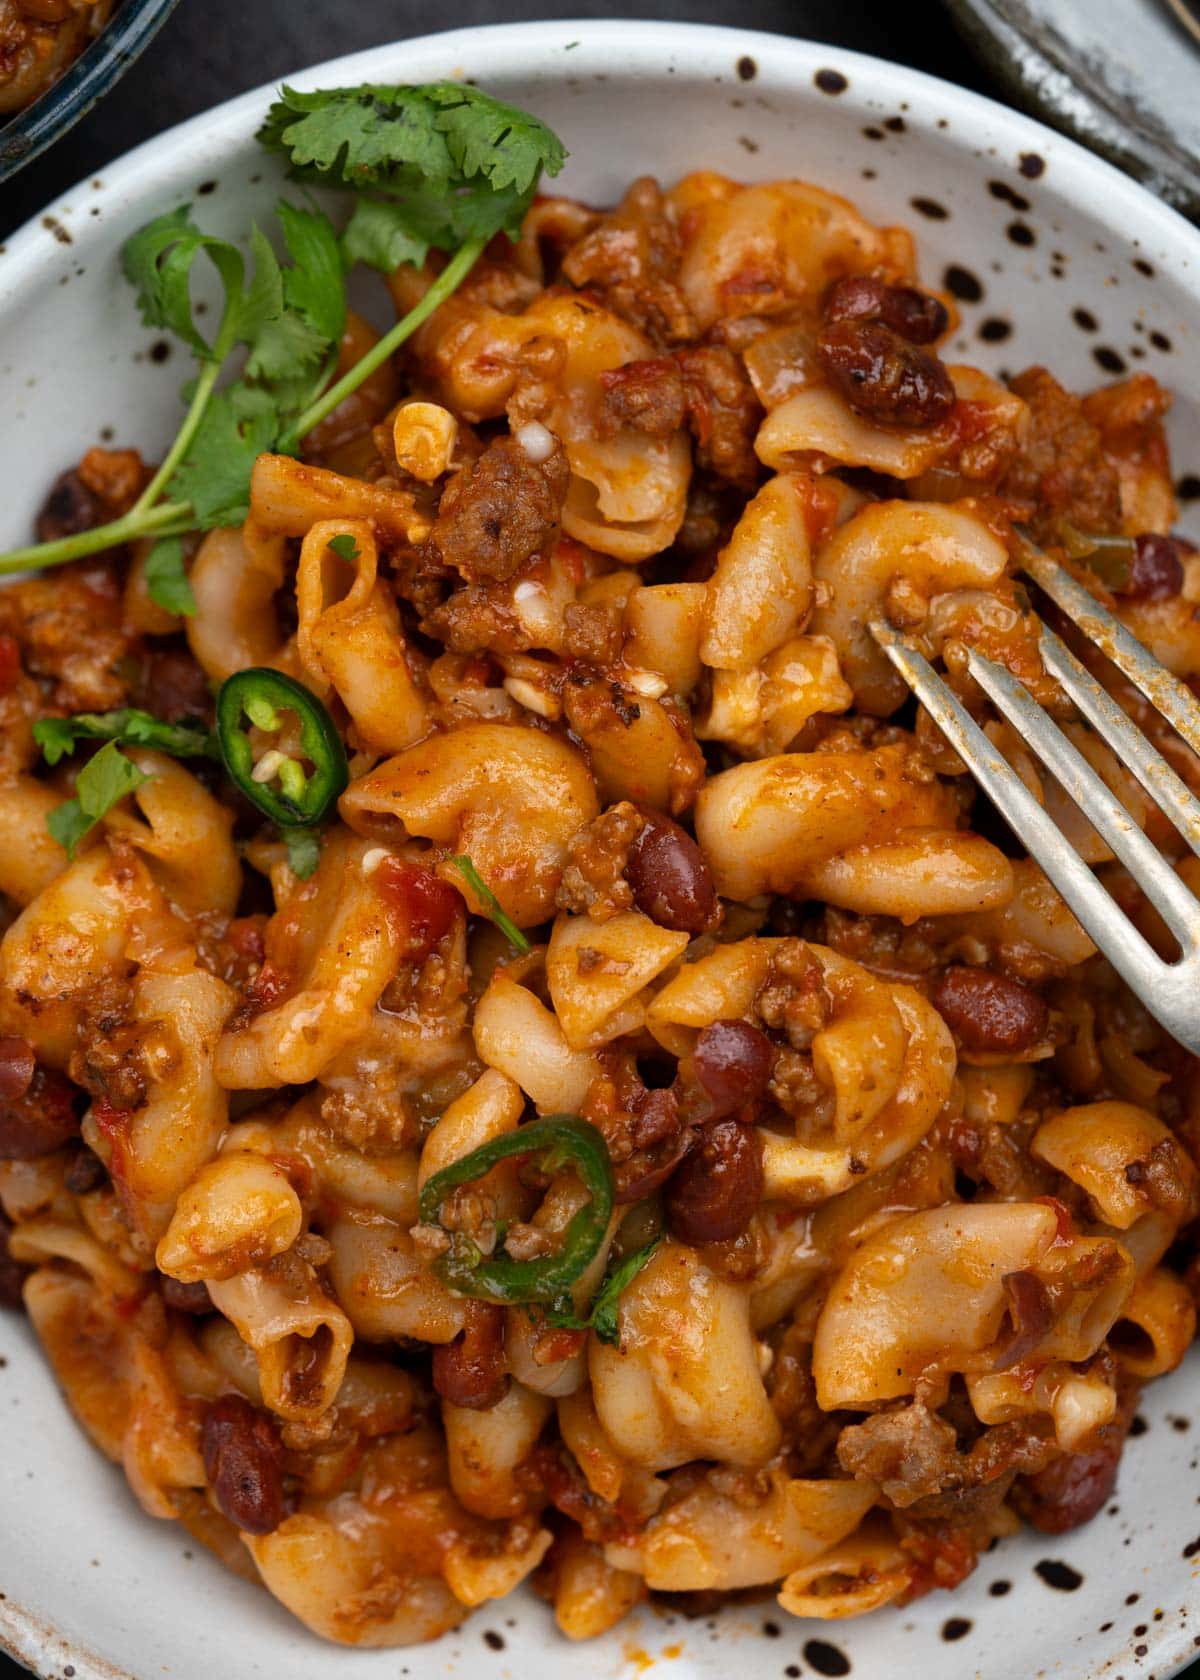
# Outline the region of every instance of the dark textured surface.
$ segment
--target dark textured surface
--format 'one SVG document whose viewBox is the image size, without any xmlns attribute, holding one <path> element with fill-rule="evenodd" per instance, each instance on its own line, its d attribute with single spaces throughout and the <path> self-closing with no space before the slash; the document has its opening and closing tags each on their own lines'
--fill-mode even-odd
<svg viewBox="0 0 1200 1680">
<path fill-rule="evenodd" d="M 213 0 L 182 0 L 175 14 L 114 94 L 24 174 L 0 190 L 0 238 L 65 189 L 153 134 L 238 92 L 321 60 L 391 40 L 427 33 L 433 29 L 536 18 L 626 16 L 726 24 L 809 37 L 912 65 L 984 92 L 999 91 L 961 43 L 936 0 L 744 0 L 622 0 L 607 4 L 586 0 L 555 7 L 544 0 L 445 0 L 435 9 L 404 0 Z M 0 1680 L 25 1680 L 24 1672 L 0 1655 Z M 1199 1668 L 1188 1679 L 1200 1680 Z"/>
</svg>

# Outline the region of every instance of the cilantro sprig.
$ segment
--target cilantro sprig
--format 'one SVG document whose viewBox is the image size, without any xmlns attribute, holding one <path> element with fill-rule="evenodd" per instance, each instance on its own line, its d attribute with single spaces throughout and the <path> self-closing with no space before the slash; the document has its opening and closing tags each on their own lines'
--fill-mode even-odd
<svg viewBox="0 0 1200 1680">
<path fill-rule="evenodd" d="M 370 86 L 300 92 L 284 86 L 257 136 L 267 150 L 284 155 L 295 180 L 349 191 L 356 200 L 341 238 L 324 212 L 281 201 L 276 211 L 286 264 L 260 228 L 248 231 L 249 264 L 240 246 L 202 231 L 183 204 L 145 225 L 124 246 L 123 265 L 146 326 L 175 334 L 197 358 L 198 374 L 185 388 L 185 419 L 156 472 L 128 514 L 93 529 L 0 555 L 0 573 L 52 566 L 144 538 L 157 539 L 146 568 L 151 596 L 173 613 L 195 611 L 178 537 L 245 519 L 253 463 L 264 450 L 297 455 L 303 438 L 390 357 L 461 283 L 495 234 L 515 238 L 543 173 L 557 174 L 566 156 L 560 141 L 539 119 L 460 83 L 434 83 L 421 86 Z M 432 248 L 448 259 L 419 302 L 340 379 L 332 379 L 346 318 L 346 273 L 358 261 L 388 273 L 401 263 L 422 264 Z M 192 288 L 202 260 L 214 270 L 223 296 L 217 327 L 209 337 L 200 328 Z M 245 352 L 238 378 L 225 378 L 231 356 Z"/>
</svg>

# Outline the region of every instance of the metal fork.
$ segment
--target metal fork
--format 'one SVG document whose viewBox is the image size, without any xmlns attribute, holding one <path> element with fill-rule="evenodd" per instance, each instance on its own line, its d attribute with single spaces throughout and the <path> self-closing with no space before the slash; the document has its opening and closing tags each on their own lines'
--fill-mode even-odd
<svg viewBox="0 0 1200 1680">
<path fill-rule="evenodd" d="M 1200 903 L 1087 761 L 1009 670 L 969 648 L 968 672 L 1061 785 L 1138 884 L 1180 946 L 1180 958 L 1170 963 L 1159 957 L 1093 874 L 1015 771 L 928 662 L 892 625 L 878 619 L 869 625 L 872 636 L 1110 963 L 1166 1030 L 1187 1049 L 1200 1055 Z M 1193 853 L 1200 857 L 1200 802 L 1110 695 L 1048 626 L 1041 624 L 1041 650 L 1046 669 L 1181 834 Z M 1198 754 L 1200 750 L 1200 704 L 1187 686 L 1166 670 L 1147 649 L 1066 570 L 1028 543 L 1024 546 L 1022 569 L 1105 654 Z"/>
</svg>

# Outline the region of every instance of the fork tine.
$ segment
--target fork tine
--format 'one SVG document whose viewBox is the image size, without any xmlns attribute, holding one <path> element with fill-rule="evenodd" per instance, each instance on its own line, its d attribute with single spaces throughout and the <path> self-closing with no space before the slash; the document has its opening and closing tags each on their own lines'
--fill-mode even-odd
<svg viewBox="0 0 1200 1680">
<path fill-rule="evenodd" d="M 1195 751 L 1200 754 L 1200 702 L 1184 683 L 1167 671 L 1132 633 L 1065 569 L 1026 541 L 1021 547 L 1021 564 L 1027 573 L 1125 675 Z"/>
<path fill-rule="evenodd" d="M 1118 755 L 1181 834 L 1193 852 L 1200 856 L 1200 802 L 1113 698 L 1048 627 L 1043 627 L 1041 641 L 1044 664 L 1088 721 Z"/>
<path fill-rule="evenodd" d="M 1005 820 L 1040 866 L 1097 946 L 1105 952 L 1113 966 L 1139 996 L 1145 995 L 1148 968 L 1161 973 L 1163 964 L 1063 836 L 1031 792 L 924 657 L 910 649 L 897 631 L 881 620 L 869 625 L 871 635 L 941 730 Z"/>
<path fill-rule="evenodd" d="M 968 671 L 1005 717 L 1018 728 L 1025 743 L 1045 764 L 1130 873 L 1186 950 L 1200 944 L 1200 904 L 1093 768 L 1022 685 L 1004 667 L 970 649 L 968 653 Z"/>
</svg>

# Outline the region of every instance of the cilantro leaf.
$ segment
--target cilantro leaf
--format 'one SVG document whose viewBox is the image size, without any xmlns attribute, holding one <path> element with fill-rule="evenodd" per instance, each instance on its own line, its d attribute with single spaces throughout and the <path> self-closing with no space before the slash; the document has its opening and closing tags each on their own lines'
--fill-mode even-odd
<svg viewBox="0 0 1200 1680">
<path fill-rule="evenodd" d="M 569 1297 L 543 1312 L 544 1321 L 552 1327 L 594 1331 L 600 1341 L 617 1347 L 620 1341 L 619 1314 L 621 1296 L 649 1261 L 662 1240 L 656 1237 L 649 1244 L 625 1257 L 608 1271 L 586 1318 L 575 1314 L 569 1303 Z"/>
<path fill-rule="evenodd" d="M 114 805 L 146 782 L 152 779 L 120 752 L 114 740 L 103 746 L 77 776 L 75 797 L 52 810 L 46 818 L 49 832 L 67 851 L 69 857 L 74 858 L 78 843 Z"/>
<path fill-rule="evenodd" d="M 74 859 L 78 844 L 94 826 L 95 819 L 85 814 L 79 798 L 73 798 L 57 806 L 47 814 L 46 825 L 51 835 L 66 851 L 69 858 Z"/>
<path fill-rule="evenodd" d="M 319 866 L 321 851 L 319 835 L 310 828 L 288 828 L 279 830 L 286 843 L 289 867 L 299 879 L 308 880 Z"/>
<path fill-rule="evenodd" d="M 257 137 L 266 148 L 286 154 L 297 177 L 371 193 L 372 211 L 360 208 L 344 237 L 344 252 L 377 267 L 396 267 L 395 259 L 421 262 L 429 246 L 452 251 L 472 237 L 485 241 L 500 230 L 515 236 L 543 172 L 557 174 L 567 155 L 560 141 L 541 120 L 463 83 L 444 82 L 415 86 L 367 86 L 299 93 L 285 85 Z M 377 203 L 388 199 L 386 215 Z"/>
<path fill-rule="evenodd" d="M 53 766 L 72 753 L 80 740 L 96 740 L 153 747 L 179 758 L 206 756 L 216 759 L 219 753 L 212 733 L 197 725 L 165 723 L 144 710 L 125 708 L 105 713 L 82 713 L 64 718 L 43 718 L 33 724 L 34 739 L 41 746 L 46 763 Z"/>
<path fill-rule="evenodd" d="M 657 1248 L 660 1239 L 656 1239 L 644 1247 L 625 1257 L 607 1276 L 593 1303 L 591 1315 L 591 1327 L 600 1340 L 610 1345 L 620 1345 L 619 1312 L 620 1297 L 649 1261 Z"/>
<path fill-rule="evenodd" d="M 334 537 L 328 542 L 327 547 L 344 561 L 351 563 L 359 558 L 359 551 L 352 536 L 346 532 Z"/>
<path fill-rule="evenodd" d="M 186 205 L 157 218 L 132 235 L 121 250 L 124 273 L 137 290 L 139 308 L 146 326 L 169 329 L 186 342 L 201 359 L 221 359 L 231 346 L 226 342 L 228 317 L 241 298 L 246 266 L 240 253 L 232 244 L 201 232 L 190 222 L 190 207 Z M 216 268 L 227 298 L 218 331 L 211 345 L 195 325 L 190 293 L 192 266 L 202 251 Z"/>
<path fill-rule="evenodd" d="M 251 378 L 262 378 L 269 382 L 287 380 L 297 372 L 313 367 L 323 358 L 328 342 L 297 312 L 287 310 L 263 324 L 257 335 L 245 368 L 246 375 Z"/>
<path fill-rule="evenodd" d="M 329 184 L 364 186 L 395 178 L 395 171 L 407 169 L 414 179 L 425 179 L 435 186 L 449 184 L 452 168 L 449 147 L 437 127 L 437 109 L 420 87 L 364 86 L 302 93 L 285 85 L 257 136 L 266 149 L 284 152 L 298 170 L 312 170 Z"/>
<path fill-rule="evenodd" d="M 251 472 L 259 454 L 272 448 L 279 430 L 278 414 L 271 394 L 240 384 L 214 394 L 187 451 L 175 471 L 169 487 L 171 498 L 191 503 L 198 529 L 240 524 L 248 515 Z"/>
<path fill-rule="evenodd" d="M 477 898 L 484 905 L 484 912 L 495 924 L 519 953 L 526 954 L 531 948 L 528 939 L 502 909 L 496 896 L 483 880 L 471 859 L 464 855 L 454 857 L 449 860 L 462 876 Z"/>
<path fill-rule="evenodd" d="M 179 538 L 163 538 L 155 544 L 145 560 L 144 573 L 148 593 L 154 602 L 168 612 L 185 616 L 194 616 L 197 604 L 184 566 L 182 544 Z"/>
<path fill-rule="evenodd" d="M 347 266 L 360 261 L 388 275 L 405 262 L 419 267 L 424 262 L 429 248 L 428 241 L 414 236 L 405 205 L 360 197 L 342 234 L 341 247 Z"/>
<path fill-rule="evenodd" d="M 48 765 L 53 766 L 73 752 L 77 735 L 70 718 L 44 718 L 36 721 L 33 726 L 33 736 L 36 743 L 42 748 L 44 757 Z"/>
<path fill-rule="evenodd" d="M 328 217 L 317 211 L 303 210 L 281 199 L 276 207 L 288 252 L 294 266 L 286 269 L 283 274 L 284 296 L 288 307 L 302 317 L 309 328 L 326 344 L 337 345 L 341 339 L 346 325 L 346 303 L 342 257 L 336 233 Z"/>
<path fill-rule="evenodd" d="M 494 192 L 510 187 L 523 194 L 535 187 L 541 171 L 556 175 L 562 168 L 567 153 L 558 137 L 536 116 L 494 98 L 473 87 L 458 83 L 433 83 L 421 90 L 427 99 L 441 107 L 437 124 L 445 136 L 458 173 L 466 177 L 484 175 Z"/>
</svg>

